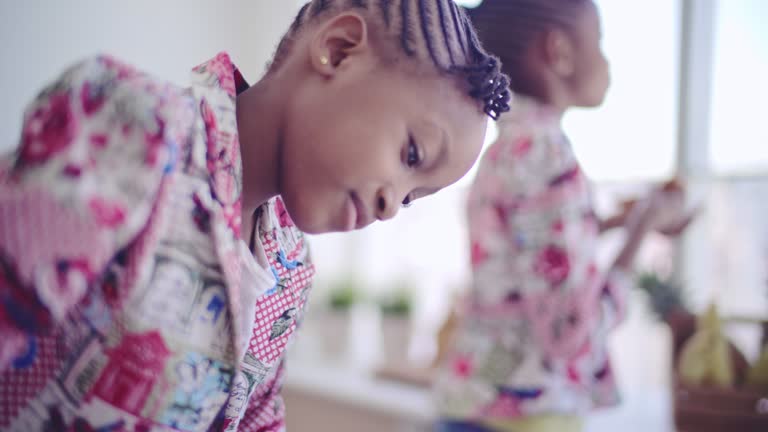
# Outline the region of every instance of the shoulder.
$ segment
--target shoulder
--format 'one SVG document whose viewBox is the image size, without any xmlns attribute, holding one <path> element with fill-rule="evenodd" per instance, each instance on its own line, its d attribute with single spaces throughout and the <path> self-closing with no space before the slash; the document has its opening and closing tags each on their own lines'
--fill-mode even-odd
<svg viewBox="0 0 768 432">
<path fill-rule="evenodd" d="M 24 168 L 28 173 L 48 165 L 68 164 L 70 174 L 76 174 L 85 169 L 96 167 L 99 162 L 121 156 L 127 165 L 139 161 L 145 169 L 165 169 L 172 159 L 172 144 L 185 137 L 193 121 L 193 104 L 180 88 L 150 76 L 110 56 L 98 55 L 81 61 L 68 68 L 50 84 L 46 86 L 28 106 L 25 113 L 19 147 L 10 169 Z"/>
<path fill-rule="evenodd" d="M 473 185 L 473 194 L 492 195 L 527 195 L 546 187 L 553 175 L 557 173 L 562 164 L 562 153 L 566 139 L 559 126 L 546 123 L 503 125 L 497 140 L 488 148 L 481 161 L 476 179 Z"/>
<path fill-rule="evenodd" d="M 156 197 L 164 176 L 174 169 L 180 143 L 188 138 L 194 118 L 194 106 L 181 89 L 153 77 L 109 56 L 101 55 L 83 60 L 69 67 L 39 93 L 26 109 L 18 148 L 9 160 L 1 163 L 0 173 L 3 183 L 18 191 L 40 190 L 63 205 L 84 213 L 96 213 L 95 217 L 111 225 L 124 225 L 126 232 L 133 232 L 145 221 Z"/>
</svg>

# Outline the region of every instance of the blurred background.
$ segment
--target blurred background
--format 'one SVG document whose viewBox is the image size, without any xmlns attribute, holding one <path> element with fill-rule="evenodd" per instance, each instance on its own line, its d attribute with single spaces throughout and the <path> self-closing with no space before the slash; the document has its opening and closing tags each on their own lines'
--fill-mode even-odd
<svg viewBox="0 0 768 432">
<path fill-rule="evenodd" d="M 691 204 L 703 206 L 701 215 L 678 245 L 657 237 L 647 241 L 637 268 L 681 285 L 686 306 L 696 314 L 714 300 L 726 315 L 768 319 L 768 128 L 764 125 L 768 98 L 768 2 L 761 0 L 647 0 L 640 2 L 597 0 L 603 18 L 604 48 L 612 68 L 613 84 L 603 108 L 570 113 L 564 123 L 582 164 L 595 183 L 599 210 L 607 214 L 652 184 L 677 176 L 689 183 Z M 416 369 L 428 366 L 437 349 L 436 336 L 455 296 L 467 288 L 470 276 L 463 201 L 474 170 L 457 184 L 402 211 L 394 221 L 352 234 L 310 237 L 319 276 L 304 329 L 292 351 L 286 387 L 289 431 L 426 430 L 432 416 L 429 394 L 418 375 L 387 377 L 380 365 L 409 363 Z M 43 85 L 76 60 L 99 52 L 112 54 L 158 76 L 185 86 L 189 69 L 225 49 L 252 83 L 261 75 L 277 43 L 303 1 L 297 0 L 142 0 L 122 1 L 85 0 L 53 1 L 0 1 L 0 95 L 0 152 L 8 152 L 16 145 L 24 106 Z M 587 431 L 672 431 L 670 330 L 651 311 L 647 296 L 640 290 L 634 293 L 629 320 L 612 336 L 611 345 L 625 403 L 617 409 L 597 413 L 588 420 Z M 749 359 L 756 359 L 760 346 L 750 329 L 732 336 Z M 618 238 L 606 238 L 603 251 L 606 262 L 612 257 Z M 496 136 L 493 124 L 489 125 L 488 143 Z M 457 2 L 471 7 L 478 0 Z"/>
</svg>

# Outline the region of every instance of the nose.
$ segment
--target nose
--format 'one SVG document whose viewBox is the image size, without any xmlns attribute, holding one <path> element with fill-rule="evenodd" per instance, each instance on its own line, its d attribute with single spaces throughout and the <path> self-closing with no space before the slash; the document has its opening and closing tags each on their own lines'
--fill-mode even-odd
<svg viewBox="0 0 768 432">
<path fill-rule="evenodd" d="M 392 187 L 388 186 L 384 186 L 377 191 L 376 198 L 376 215 L 377 219 L 383 221 L 391 219 L 397 214 L 399 207 L 399 203 L 396 198 L 396 195 Z"/>
</svg>

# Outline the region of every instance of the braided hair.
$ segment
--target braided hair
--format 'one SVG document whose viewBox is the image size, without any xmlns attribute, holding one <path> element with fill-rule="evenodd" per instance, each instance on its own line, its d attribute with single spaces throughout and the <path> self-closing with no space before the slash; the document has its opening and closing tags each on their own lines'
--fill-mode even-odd
<svg viewBox="0 0 768 432">
<path fill-rule="evenodd" d="M 501 71 L 501 62 L 484 50 L 467 15 L 451 0 L 311 0 L 301 8 L 288 31 L 281 41 L 267 73 L 271 73 L 279 68 L 297 35 L 309 24 L 318 21 L 328 15 L 348 10 L 358 10 L 368 19 L 381 26 L 383 34 L 398 42 L 401 50 L 410 58 L 419 59 L 430 59 L 440 72 L 464 78 L 469 88 L 469 95 L 481 103 L 486 114 L 495 119 L 508 110 L 510 97 L 509 80 Z"/>
<path fill-rule="evenodd" d="M 524 62 L 527 51 L 537 36 L 553 28 L 570 31 L 573 27 L 580 8 L 591 3 L 592 0 L 484 0 L 477 7 L 466 10 L 476 27 L 478 33 L 488 51 L 499 57 L 503 65 L 502 69 L 511 79 L 511 88 L 514 93 L 529 94 L 531 89 L 526 88 L 530 81 L 531 77 L 526 76 L 527 72 Z"/>
</svg>

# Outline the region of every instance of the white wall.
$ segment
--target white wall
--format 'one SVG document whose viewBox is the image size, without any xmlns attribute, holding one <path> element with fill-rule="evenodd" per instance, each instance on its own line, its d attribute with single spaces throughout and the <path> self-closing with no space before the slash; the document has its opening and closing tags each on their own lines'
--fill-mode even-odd
<svg viewBox="0 0 768 432">
<path fill-rule="evenodd" d="M 279 39 L 288 26 L 297 9 L 296 1 L 278 0 L 149 0 L 68 0 L 64 1 L 26 0 L 2 0 L 0 4 L 0 113 L 0 152 L 5 152 L 16 146 L 23 108 L 44 84 L 55 78 L 66 66 L 84 57 L 99 53 L 108 53 L 125 60 L 142 69 L 179 84 L 186 84 L 189 69 L 224 49 L 229 52 L 251 83 L 261 74 Z"/>
</svg>

